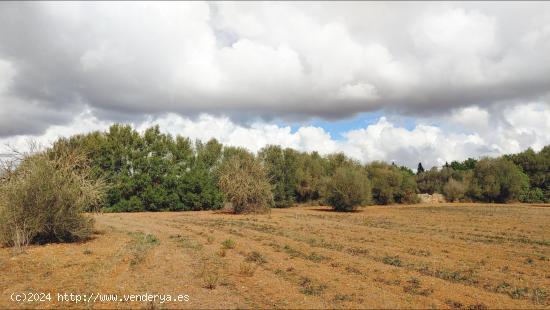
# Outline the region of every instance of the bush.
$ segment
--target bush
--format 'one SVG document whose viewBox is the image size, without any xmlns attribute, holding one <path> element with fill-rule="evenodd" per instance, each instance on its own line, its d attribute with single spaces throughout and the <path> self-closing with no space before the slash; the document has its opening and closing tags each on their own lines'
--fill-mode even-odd
<svg viewBox="0 0 550 310">
<path fill-rule="evenodd" d="M 458 181 L 452 178 L 450 178 L 448 182 L 444 185 L 443 189 L 443 193 L 445 197 L 447 200 L 452 202 L 457 201 L 464 198 L 464 195 L 466 191 L 466 187 L 463 182 Z"/>
<path fill-rule="evenodd" d="M 484 159 L 477 162 L 473 171 L 473 176 L 469 191 L 469 194 L 479 200 L 489 202 L 498 202 L 502 203 L 516 201 L 520 199 L 528 188 L 528 177 L 521 171 L 519 167 L 509 160 L 500 158 L 502 159 Z"/>
<path fill-rule="evenodd" d="M 524 192 L 524 194 L 520 197 L 520 201 L 522 202 L 533 203 L 539 203 L 544 202 L 544 195 L 543 191 L 539 188 L 532 188 Z"/>
<path fill-rule="evenodd" d="M 70 151 L 61 143 L 53 149 L 24 158 L 18 167 L 5 173 L 0 185 L 0 244 L 19 247 L 34 243 L 59 242 L 69 242 L 88 238 L 92 234 L 93 220 L 82 212 L 99 208 L 103 196 L 104 186 L 102 181 L 90 177 L 90 171 L 86 158 L 83 154 Z"/>
<path fill-rule="evenodd" d="M 372 193 L 373 199 L 376 204 L 381 204 L 385 205 L 395 203 L 417 203 L 418 199 L 416 194 L 418 189 L 415 179 L 409 172 L 396 166 L 387 164 L 382 162 L 373 162 L 366 166 L 369 176 L 372 181 Z M 420 175 L 427 174 L 425 172 Z"/>
<path fill-rule="evenodd" d="M 219 186 L 227 202 L 230 202 L 233 206 L 235 213 L 265 213 L 269 211 L 269 207 L 273 204 L 273 200 L 271 190 L 271 186 L 268 180 L 266 171 L 261 163 L 250 153 L 244 150 L 242 150 L 224 159 L 219 169 Z"/>
<path fill-rule="evenodd" d="M 355 168 L 351 166 L 343 166 L 336 169 L 333 175 L 328 180 L 326 186 L 326 191 L 324 194 L 326 202 L 337 211 L 353 211 L 359 206 L 370 203 L 371 199 L 371 189 L 368 177 L 360 168 Z"/>
<path fill-rule="evenodd" d="M 196 164 L 185 173 L 180 174 L 183 177 L 174 178 L 173 186 L 177 188 L 177 192 L 180 198 L 183 211 L 184 210 L 191 210 L 195 211 L 200 210 L 216 210 L 222 208 L 222 196 L 217 187 L 215 177 L 203 164 Z"/>
</svg>

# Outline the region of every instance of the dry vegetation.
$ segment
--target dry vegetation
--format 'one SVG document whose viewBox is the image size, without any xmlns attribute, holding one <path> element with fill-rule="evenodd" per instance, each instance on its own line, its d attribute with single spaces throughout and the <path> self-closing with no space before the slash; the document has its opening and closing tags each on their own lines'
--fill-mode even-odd
<svg viewBox="0 0 550 310">
<path fill-rule="evenodd" d="M 275 209 L 264 215 L 240 215 L 217 213 L 211 211 L 166 213 L 95 214 L 97 232 L 89 242 L 67 244 L 32 245 L 23 253 L 16 253 L 10 248 L 0 248 L 0 267 L 3 272 L 0 281 L 0 308 L 58 307 L 101 308 L 123 307 L 194 308 L 248 308 L 265 307 L 288 308 L 454 308 L 473 309 L 496 308 L 550 308 L 550 208 L 546 206 L 454 204 L 450 205 L 374 206 L 350 213 L 331 212 L 328 208 L 310 207 Z M 75 292 L 189 294 L 190 302 L 159 304 L 136 303 L 80 305 L 70 304 L 18 304 L 8 301 L 11 291 Z"/>
<path fill-rule="evenodd" d="M 19 249 L 31 243 L 64 242 L 83 240 L 91 235 L 93 227 L 93 219 L 83 214 L 85 210 L 89 211 L 101 204 L 104 194 L 104 185 L 102 180 L 91 178 L 86 156 L 58 144 L 55 148 L 24 157 L 19 165 L 13 165 L 8 169 L 0 169 L 0 245 L 14 246 Z"/>
</svg>

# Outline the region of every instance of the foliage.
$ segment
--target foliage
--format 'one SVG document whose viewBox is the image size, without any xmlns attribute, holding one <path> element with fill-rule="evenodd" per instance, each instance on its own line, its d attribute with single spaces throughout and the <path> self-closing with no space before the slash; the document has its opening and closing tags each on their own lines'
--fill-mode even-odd
<svg viewBox="0 0 550 310">
<path fill-rule="evenodd" d="M 227 239 L 222 242 L 222 247 L 225 249 L 231 249 L 235 248 L 235 241 L 234 241 L 231 239 Z"/>
<path fill-rule="evenodd" d="M 378 204 L 407 203 L 417 203 L 417 198 L 416 194 L 417 190 L 417 186 L 414 177 L 407 172 L 393 165 L 391 165 L 381 162 L 372 162 L 366 166 L 367 171 L 372 183 L 372 194 L 374 202 Z"/>
<path fill-rule="evenodd" d="M 512 161 L 502 158 L 500 159 L 484 159 L 477 162 L 473 172 L 473 178 L 469 189 L 470 195 L 478 200 L 488 202 L 505 202 L 516 201 L 523 196 L 528 187 L 528 177 Z"/>
<path fill-rule="evenodd" d="M 450 166 L 453 170 L 458 171 L 462 171 L 475 169 L 474 168 L 477 161 L 478 160 L 476 160 L 472 158 L 468 158 L 468 159 L 462 162 L 454 161 L 451 162 Z"/>
<path fill-rule="evenodd" d="M 296 202 L 317 203 L 334 199 L 334 185 L 343 180 L 342 174 L 351 179 L 360 177 L 343 174 L 340 170 L 357 170 L 354 174 L 367 176 L 373 202 L 378 204 L 417 203 L 417 193 L 442 193 L 450 200 L 483 201 L 503 202 L 517 200 L 525 202 L 550 202 L 550 145 L 537 152 L 530 149 L 518 154 L 506 155 L 499 159 L 481 160 L 470 158 L 461 162 L 457 161 L 427 170 L 419 163 L 416 175 L 407 167 L 379 162 L 361 164 L 340 153 L 321 156 L 318 152 L 307 153 L 272 145 L 268 145 L 259 151 L 257 157 L 243 148 L 224 146 L 215 139 L 192 142 L 189 138 L 162 133 L 157 125 L 140 133 L 128 125 L 115 124 L 105 132 L 96 132 L 59 139 L 51 149 L 65 148 L 73 152 L 86 154 L 90 179 L 104 179 L 107 185 L 104 199 L 89 207 L 110 212 L 212 210 L 221 208 L 223 200 L 235 200 L 238 213 L 249 208 L 266 211 L 268 207 L 290 207 Z M 0 171 L 0 178 L 5 178 Z"/>
<path fill-rule="evenodd" d="M 322 179 L 325 174 L 324 167 L 326 160 L 320 156 L 316 151 L 311 153 L 299 153 L 297 157 L 297 168 L 296 175 L 297 179 L 296 196 L 297 201 L 301 202 L 319 200 L 322 187 Z"/>
<path fill-rule="evenodd" d="M 417 174 L 420 174 L 424 172 L 425 170 L 422 164 L 422 163 L 419 162 L 417 168 Z"/>
<path fill-rule="evenodd" d="M 271 184 L 275 206 L 279 208 L 290 207 L 294 203 L 297 184 L 297 152 L 288 148 L 283 150 L 280 146 L 269 145 L 260 150 L 258 155 L 266 167 L 267 169 L 269 180 Z"/>
<path fill-rule="evenodd" d="M 227 202 L 232 204 L 235 213 L 265 213 L 273 203 L 273 199 L 271 191 L 271 184 L 269 183 L 266 170 L 260 161 L 252 154 L 244 150 L 241 152 L 224 158 L 218 172 L 218 184 Z"/>
<path fill-rule="evenodd" d="M 443 193 L 443 187 L 451 178 L 458 181 L 462 181 L 464 178 L 465 172 L 455 170 L 449 166 L 445 167 L 445 166 L 440 169 L 433 167 L 429 170 L 421 174 L 416 176 L 416 180 L 418 188 L 421 193 L 426 193 L 430 194 L 437 193 Z"/>
<path fill-rule="evenodd" d="M 531 188 L 527 194 L 523 197 L 522 201 L 529 202 L 550 202 L 550 146 L 546 146 L 537 153 L 531 149 L 527 149 L 526 151 L 516 154 L 504 156 L 508 159 L 512 161 L 521 168 L 524 173 L 529 177 L 529 183 Z"/>
<path fill-rule="evenodd" d="M 93 219 L 83 214 L 84 210 L 95 210 L 101 203 L 105 186 L 102 180 L 93 177 L 85 155 L 80 152 L 73 151 L 63 143 L 58 143 L 53 149 L 28 156 L 13 170 L 5 172 L 0 183 L 0 244 L 19 247 L 28 245 L 29 243 L 68 242 L 85 239 L 91 235 L 93 226 Z"/>
<path fill-rule="evenodd" d="M 541 188 L 539 188 L 535 187 L 525 191 L 520 197 L 520 201 L 524 202 L 535 203 L 547 202 L 548 201 L 545 197 L 544 193 Z"/>
<path fill-rule="evenodd" d="M 333 174 L 328 180 L 324 196 L 327 203 L 337 211 L 353 211 L 359 206 L 370 203 L 371 201 L 371 189 L 367 173 L 360 168 L 349 166 L 343 166 L 336 169 Z"/>
<path fill-rule="evenodd" d="M 401 169 L 399 170 L 402 175 L 402 181 L 399 190 L 395 196 L 395 200 L 400 203 L 407 204 L 411 204 L 418 203 L 419 199 L 417 195 L 418 189 L 414 176 L 405 171 Z"/>
<path fill-rule="evenodd" d="M 443 193 L 446 199 L 451 202 L 456 201 L 463 199 L 466 191 L 466 187 L 465 185 L 462 181 L 458 181 L 451 177 L 443 187 Z"/>
<path fill-rule="evenodd" d="M 189 139 L 178 136 L 174 139 L 171 135 L 161 133 L 158 126 L 149 128 L 141 135 L 129 125 L 112 125 L 106 133 L 95 132 L 85 135 L 74 136 L 66 141 L 62 139 L 55 143 L 66 143 L 75 149 L 82 150 L 87 153 L 91 163 L 91 168 L 94 175 L 104 177 L 110 185 L 104 207 L 104 211 L 120 212 L 173 210 L 198 210 L 219 209 L 222 205 L 222 197 L 218 189 L 214 171 L 221 158 L 221 144 L 215 140 L 211 140 L 204 144 L 198 140 L 194 147 Z"/>
</svg>

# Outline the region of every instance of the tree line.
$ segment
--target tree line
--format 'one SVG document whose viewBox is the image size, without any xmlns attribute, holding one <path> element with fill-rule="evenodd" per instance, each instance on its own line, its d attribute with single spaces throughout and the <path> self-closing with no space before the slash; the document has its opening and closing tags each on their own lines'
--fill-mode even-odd
<svg viewBox="0 0 550 310">
<path fill-rule="evenodd" d="M 263 205 L 279 208 L 289 207 L 296 203 L 336 201 L 329 193 L 341 191 L 337 189 L 351 180 L 356 180 L 345 186 L 348 193 L 353 188 L 361 193 L 358 202 L 363 205 L 370 204 L 413 203 L 417 201 L 416 194 L 418 190 L 413 172 L 409 169 L 376 161 L 365 166 L 341 153 L 322 156 L 316 152 L 307 153 L 274 145 L 268 145 L 255 154 L 241 148 L 223 145 L 215 139 L 204 142 L 179 136 L 174 137 L 160 131 L 158 126 L 149 128 L 141 134 L 128 125 L 115 124 L 105 132 L 94 132 L 61 139 L 54 143 L 53 148 L 62 146 L 81 151 L 89 157 L 93 177 L 104 179 L 109 184 L 102 210 L 111 212 L 145 211 L 215 210 L 221 208 L 232 183 L 247 187 L 246 183 L 258 186 L 253 191 L 262 192 L 267 200 Z M 337 199 L 349 199 L 343 196 Z M 254 164 L 256 168 L 247 167 Z"/>
<path fill-rule="evenodd" d="M 449 201 L 513 202 L 550 202 L 550 145 L 537 152 L 529 149 L 521 153 L 502 156 L 498 158 L 468 159 L 462 162 L 456 161 L 425 171 L 420 162 L 416 173 L 406 167 L 379 161 L 363 164 L 340 153 L 322 156 L 316 152 L 302 152 L 274 145 L 268 145 L 255 154 L 243 148 L 226 146 L 213 139 L 206 142 L 162 133 L 158 126 L 149 128 L 141 134 L 128 125 L 115 124 L 103 133 L 99 131 L 59 139 L 48 149 L 23 156 L 18 164 L 0 166 L 0 245 L 21 246 L 33 243 L 74 241 L 90 237 L 94 219 L 85 215 L 86 211 L 122 212 L 157 211 L 218 210 L 228 202 L 236 213 L 267 212 L 272 208 L 286 208 L 298 203 L 325 204 L 332 206 L 337 211 L 351 211 L 360 206 L 372 204 L 418 203 L 418 193 L 442 193 Z"/>
<path fill-rule="evenodd" d="M 498 158 L 485 158 L 478 160 L 471 158 L 461 162 L 455 161 L 445 164 L 442 168 L 434 167 L 429 170 L 417 173 L 416 180 L 419 192 L 428 194 L 441 193 L 450 201 L 462 201 L 469 202 L 473 201 L 505 203 L 515 201 L 530 203 L 539 203 L 550 202 L 550 146 L 546 146 L 537 153 L 531 149 L 515 154 L 504 155 Z"/>
<path fill-rule="evenodd" d="M 300 152 L 290 148 L 268 145 L 255 154 L 241 148 L 223 145 L 214 139 L 204 142 L 192 141 L 188 138 L 162 133 L 158 126 L 149 128 L 141 135 L 130 125 L 112 125 L 107 132 L 95 132 L 59 140 L 55 144 L 66 144 L 87 154 L 94 176 L 104 178 L 109 186 L 103 207 L 105 211 L 213 210 L 221 208 L 231 182 L 243 185 L 247 182 L 258 187 L 248 190 L 265 193 L 265 206 L 281 208 L 290 207 L 295 203 L 318 202 L 336 205 L 358 194 L 360 204 L 414 203 L 418 201 L 417 193 L 442 193 L 449 201 L 514 202 L 550 202 L 550 147 L 546 147 L 537 153 L 529 149 L 522 153 L 478 160 L 470 158 L 462 162 L 454 161 L 440 168 L 435 167 L 427 171 L 418 170 L 417 174 L 405 167 L 377 161 L 363 164 L 340 153 L 322 156 L 316 152 Z M 247 164 L 239 164 L 237 159 L 233 159 L 233 175 L 226 166 L 232 157 L 236 157 Z M 227 175 L 232 175 L 223 187 L 220 182 Z M 259 173 L 255 173 L 246 165 L 255 165 Z M 239 169 L 250 169 L 249 173 L 238 173 Z M 345 210 L 352 207 L 339 206 Z"/>
</svg>

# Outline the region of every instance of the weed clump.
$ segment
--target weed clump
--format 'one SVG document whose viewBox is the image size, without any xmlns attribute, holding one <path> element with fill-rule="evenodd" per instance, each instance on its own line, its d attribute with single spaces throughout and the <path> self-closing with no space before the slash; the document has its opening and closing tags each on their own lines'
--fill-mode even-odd
<svg viewBox="0 0 550 310">
<path fill-rule="evenodd" d="M 161 243 L 157 238 L 157 237 L 151 234 L 145 234 L 142 232 L 133 232 L 128 234 L 133 238 L 130 250 L 132 254 L 132 257 L 130 261 L 130 265 L 134 266 L 142 262 L 145 258 L 149 250 L 155 246 Z"/>
<path fill-rule="evenodd" d="M 219 280 L 219 274 L 215 272 L 207 272 L 209 273 L 205 273 L 203 277 L 204 287 L 208 289 L 214 289 L 217 287 Z"/>
<path fill-rule="evenodd" d="M 409 248 L 407 251 L 407 253 L 411 254 L 411 255 L 427 257 L 431 255 L 431 253 L 430 251 L 421 249 L 417 249 Z"/>
<path fill-rule="evenodd" d="M 240 264 L 240 274 L 249 277 L 253 276 L 258 266 L 250 263 L 244 262 Z"/>
<path fill-rule="evenodd" d="M 337 294 L 333 297 L 333 301 L 338 302 L 350 302 L 354 300 L 352 296 L 344 294 Z"/>
<path fill-rule="evenodd" d="M 536 288 L 532 290 L 531 299 L 534 304 L 546 304 L 548 299 L 548 293 L 545 289 L 541 288 Z"/>
<path fill-rule="evenodd" d="M 348 253 L 355 256 L 363 256 L 368 255 L 369 251 L 368 249 L 353 247 L 349 248 L 345 251 Z"/>
<path fill-rule="evenodd" d="M 321 295 L 323 292 L 327 287 L 326 285 L 322 284 L 316 284 L 314 281 L 307 277 L 302 277 L 299 283 L 301 287 L 300 291 L 304 294 L 306 295 L 317 296 Z"/>
<path fill-rule="evenodd" d="M 227 239 L 223 241 L 222 244 L 223 249 L 231 249 L 235 248 L 236 242 L 231 239 Z"/>
<path fill-rule="evenodd" d="M 246 257 L 246 261 L 250 262 L 254 262 L 258 264 L 263 264 L 267 262 L 267 261 L 263 256 L 262 254 L 256 251 L 251 251 Z"/>
<path fill-rule="evenodd" d="M 385 264 L 396 266 L 398 266 L 398 267 L 402 265 L 401 258 L 400 260 L 399 256 L 385 256 L 382 261 Z"/>
<path fill-rule="evenodd" d="M 306 256 L 306 259 L 316 262 L 325 261 L 323 260 L 328 260 L 329 258 L 320 254 L 316 253 L 317 252 L 313 252 Z"/>
<path fill-rule="evenodd" d="M 169 237 L 177 242 L 177 246 L 185 249 L 200 250 L 202 249 L 203 245 L 195 240 L 185 236 L 182 236 L 178 234 L 179 235 L 173 235 Z"/>
<path fill-rule="evenodd" d="M 421 286 L 421 282 L 418 278 L 412 277 L 407 281 L 407 285 L 403 288 L 404 292 L 417 295 L 425 296 L 429 296 L 433 291 L 432 289 L 423 289 Z"/>
<path fill-rule="evenodd" d="M 211 290 L 216 288 L 222 281 L 222 276 L 220 273 L 221 261 L 215 258 L 209 257 L 203 257 L 199 275 L 203 283 L 203 287 Z"/>
</svg>

